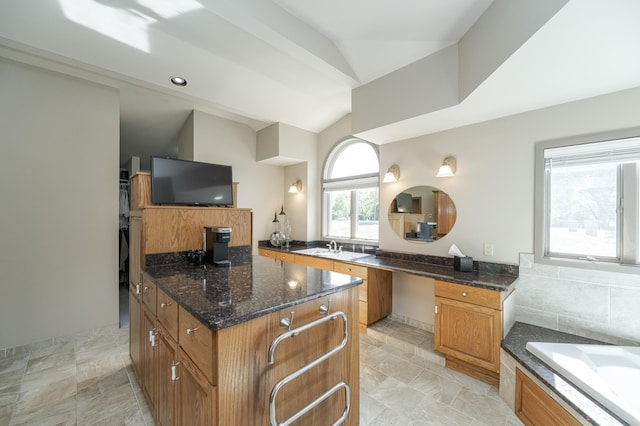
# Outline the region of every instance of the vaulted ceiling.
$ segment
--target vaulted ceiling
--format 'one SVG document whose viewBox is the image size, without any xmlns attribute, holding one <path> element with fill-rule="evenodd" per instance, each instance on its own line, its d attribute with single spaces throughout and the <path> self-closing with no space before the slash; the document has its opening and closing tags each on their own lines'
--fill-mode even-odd
<svg viewBox="0 0 640 426">
<path fill-rule="evenodd" d="M 115 85 L 121 89 L 121 160 L 134 156 L 174 154 L 176 135 L 192 108 L 245 123 L 257 130 L 278 121 L 317 133 L 352 111 L 352 92 L 460 42 L 490 8 L 504 8 L 507 17 L 500 25 L 503 31 L 518 32 L 517 21 L 508 19 L 509 9 L 526 5 L 531 0 L 323 0 L 50 0 L 24 0 L 0 3 L 0 55 L 90 79 Z M 382 143 L 620 90 L 640 86 L 640 3 L 636 0 L 537 0 L 536 4 L 558 4 L 557 10 L 470 92 L 453 105 L 370 129 L 362 134 L 373 142 Z M 188 86 L 181 88 L 170 85 L 169 78 L 175 74 L 187 78 Z"/>
</svg>

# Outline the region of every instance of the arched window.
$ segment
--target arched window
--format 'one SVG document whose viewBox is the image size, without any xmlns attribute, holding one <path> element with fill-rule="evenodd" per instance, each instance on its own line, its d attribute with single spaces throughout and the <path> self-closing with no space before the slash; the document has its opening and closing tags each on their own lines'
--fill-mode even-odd
<svg viewBox="0 0 640 426">
<path fill-rule="evenodd" d="M 378 241 L 379 217 L 379 159 L 376 147 L 369 143 L 359 139 L 349 139 L 337 145 L 329 154 L 325 163 L 322 185 L 323 189 L 323 238 L 327 239 L 365 243 Z"/>
</svg>

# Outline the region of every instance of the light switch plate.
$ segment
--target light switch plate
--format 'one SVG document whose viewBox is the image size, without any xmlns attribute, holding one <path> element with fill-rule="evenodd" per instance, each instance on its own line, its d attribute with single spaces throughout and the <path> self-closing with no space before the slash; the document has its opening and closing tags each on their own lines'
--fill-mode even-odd
<svg viewBox="0 0 640 426">
<path fill-rule="evenodd" d="M 494 254 L 494 245 L 490 243 L 485 243 L 484 246 L 483 250 L 483 254 L 486 256 L 493 256 Z"/>
</svg>

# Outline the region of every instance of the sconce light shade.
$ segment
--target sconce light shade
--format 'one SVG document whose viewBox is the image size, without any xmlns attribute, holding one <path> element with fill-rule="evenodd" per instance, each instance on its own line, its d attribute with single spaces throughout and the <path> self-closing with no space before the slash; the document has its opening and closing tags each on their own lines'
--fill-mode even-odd
<svg viewBox="0 0 640 426">
<path fill-rule="evenodd" d="M 296 193 L 301 192 L 302 188 L 302 183 L 299 179 L 291 185 L 288 191 L 290 193 Z"/>
<path fill-rule="evenodd" d="M 390 166 L 388 170 L 385 174 L 383 178 L 383 182 L 385 183 L 394 182 L 398 181 L 398 180 L 400 176 L 400 170 L 398 165 L 394 164 Z"/>
<path fill-rule="evenodd" d="M 439 169 L 436 177 L 447 177 L 454 176 L 456 172 L 456 158 L 449 156 L 444 159 L 442 165 Z"/>
</svg>

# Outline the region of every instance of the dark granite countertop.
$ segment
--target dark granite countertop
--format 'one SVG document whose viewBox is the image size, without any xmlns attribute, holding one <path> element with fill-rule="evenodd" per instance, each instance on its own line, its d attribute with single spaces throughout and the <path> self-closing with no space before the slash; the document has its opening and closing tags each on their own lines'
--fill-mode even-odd
<svg viewBox="0 0 640 426">
<path fill-rule="evenodd" d="M 339 260 L 343 262 L 400 272 L 462 284 L 500 291 L 510 291 L 518 277 L 518 267 L 514 265 L 507 265 L 478 262 L 474 262 L 474 269 L 470 272 L 464 272 L 456 271 L 453 266 L 453 259 L 433 256 L 400 253 L 375 250 L 367 256 L 352 260 Z M 308 244 L 293 244 L 287 249 L 274 247 L 267 244 L 259 244 L 260 248 L 277 251 L 295 253 L 299 250 L 315 246 Z"/>
<path fill-rule="evenodd" d="M 231 267 L 200 266 L 186 262 L 148 266 L 142 270 L 147 279 L 151 279 L 154 284 L 212 330 L 222 329 L 288 307 L 312 300 L 362 284 L 362 279 L 328 271 L 279 261 L 259 256 L 249 256 L 232 263 Z"/>
<path fill-rule="evenodd" d="M 529 341 L 559 343 L 594 344 L 607 344 L 602 342 L 545 328 L 524 323 L 516 322 L 502 343 L 502 348 L 524 367 L 591 423 L 597 425 L 625 425 L 625 423 L 592 398 L 581 391 L 535 356 L 526 349 L 526 345 Z"/>
</svg>

